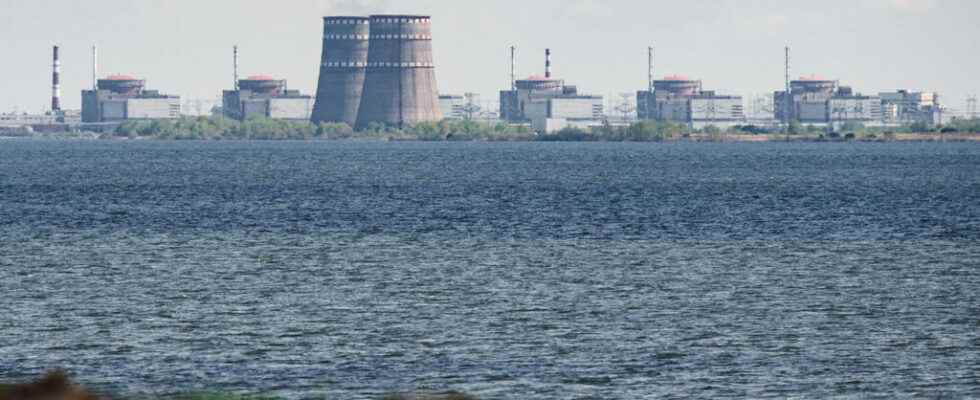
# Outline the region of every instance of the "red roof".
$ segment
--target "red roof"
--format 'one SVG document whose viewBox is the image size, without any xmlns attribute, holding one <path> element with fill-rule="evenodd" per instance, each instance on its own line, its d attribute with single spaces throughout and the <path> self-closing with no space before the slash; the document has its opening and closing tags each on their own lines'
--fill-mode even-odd
<svg viewBox="0 0 980 400">
<path fill-rule="evenodd" d="M 799 77 L 799 81 L 828 81 L 828 79 L 826 79 L 817 75 L 813 74 L 812 73 L 809 77 L 803 76 Z"/>
<path fill-rule="evenodd" d="M 254 76 L 250 76 L 245 80 L 262 81 L 268 81 L 275 80 L 273 76 L 267 75 L 252 75 Z"/>
<path fill-rule="evenodd" d="M 680 75 L 671 75 L 669 76 L 665 76 L 663 80 L 666 81 L 691 81 L 688 77 Z"/>
<path fill-rule="evenodd" d="M 117 74 L 115 75 L 111 75 L 105 78 L 105 80 L 124 81 L 138 80 L 138 79 L 130 75 Z"/>
</svg>

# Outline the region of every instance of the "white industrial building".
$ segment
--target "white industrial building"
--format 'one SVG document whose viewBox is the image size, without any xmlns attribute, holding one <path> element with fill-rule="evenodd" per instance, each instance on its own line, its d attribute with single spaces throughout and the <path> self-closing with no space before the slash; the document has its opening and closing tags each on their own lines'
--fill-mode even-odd
<svg viewBox="0 0 980 400">
<path fill-rule="evenodd" d="M 439 95 L 439 102 L 440 108 L 444 119 L 450 119 L 461 120 L 465 118 L 466 114 L 465 110 L 467 104 L 464 96 L 456 95 Z"/>
<path fill-rule="evenodd" d="M 525 107 L 525 113 L 535 131 L 549 133 L 569 127 L 598 126 L 604 118 L 604 104 L 602 96 L 577 96 L 571 96 L 540 98 L 534 99 Z"/>
</svg>

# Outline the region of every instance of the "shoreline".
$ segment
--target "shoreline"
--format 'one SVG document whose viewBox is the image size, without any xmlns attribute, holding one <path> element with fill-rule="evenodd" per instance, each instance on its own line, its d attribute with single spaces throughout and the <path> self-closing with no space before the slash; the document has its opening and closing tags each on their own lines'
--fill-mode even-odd
<svg viewBox="0 0 980 400">
<path fill-rule="evenodd" d="M 348 137 L 293 139 L 295 138 L 181 138 L 146 136 L 133 138 L 129 137 L 109 136 L 95 132 L 16 135 L 0 135 L 0 140 L 86 140 L 109 141 L 202 141 L 206 142 L 235 141 L 337 141 L 413 142 L 580 142 L 603 143 L 748 143 L 792 142 L 811 143 L 850 143 L 854 142 L 867 143 L 906 142 L 908 143 L 925 142 L 980 142 L 980 133 L 898 133 L 882 135 L 857 135 L 853 137 L 828 137 L 824 135 L 804 134 L 791 135 L 783 134 L 753 134 L 735 133 L 707 134 L 695 133 L 658 140 L 611 140 L 600 137 L 578 138 L 571 139 L 556 137 L 552 135 L 504 136 L 497 138 L 471 138 L 450 136 L 441 138 L 422 137 L 406 134 L 379 134 L 353 135 Z"/>
</svg>

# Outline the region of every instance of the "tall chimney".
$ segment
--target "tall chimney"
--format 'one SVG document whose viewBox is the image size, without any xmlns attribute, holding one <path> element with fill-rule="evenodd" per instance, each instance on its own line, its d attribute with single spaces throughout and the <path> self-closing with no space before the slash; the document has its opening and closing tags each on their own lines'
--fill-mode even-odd
<svg viewBox="0 0 980 400">
<path fill-rule="evenodd" d="M 233 48 L 233 56 L 234 90 L 237 91 L 239 90 L 239 66 L 238 51 L 238 47 L 236 44 Z"/>
<path fill-rule="evenodd" d="M 654 49 L 651 45 L 648 49 L 648 89 L 649 93 L 654 91 L 654 79 L 655 81 L 654 72 Z"/>
<path fill-rule="evenodd" d="M 785 46 L 785 81 L 784 104 L 784 122 L 788 125 L 793 118 L 795 113 L 793 112 L 794 102 L 791 94 L 790 71 L 790 46 Z"/>
<path fill-rule="evenodd" d="M 92 87 L 94 91 L 98 91 L 98 55 L 97 46 L 92 46 Z"/>
<path fill-rule="evenodd" d="M 511 45 L 510 50 L 510 56 L 511 66 L 510 75 L 511 91 L 516 90 L 516 47 Z"/>
<path fill-rule="evenodd" d="M 550 49 L 546 49 L 546 63 L 545 74 L 545 78 L 550 79 L 552 75 L 551 62 L 551 51 Z"/>
<path fill-rule="evenodd" d="M 53 62 L 52 66 L 53 70 L 52 77 L 52 88 L 51 111 L 56 112 L 61 111 L 60 100 L 61 95 L 60 76 L 60 71 L 61 67 L 59 53 L 59 46 L 55 45 L 53 48 Z"/>
</svg>

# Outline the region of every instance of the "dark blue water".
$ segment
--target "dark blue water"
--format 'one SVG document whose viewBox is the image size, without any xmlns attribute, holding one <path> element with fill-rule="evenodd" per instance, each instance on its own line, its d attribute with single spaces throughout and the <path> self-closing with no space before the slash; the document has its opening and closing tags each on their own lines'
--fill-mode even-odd
<svg viewBox="0 0 980 400">
<path fill-rule="evenodd" d="M 371 398 L 390 390 L 459 389 L 490 399 L 786 398 L 980 398 L 980 144 L 731 144 L 227 143 L 0 141 L 0 380 L 57 367 L 69 368 L 82 381 L 119 394 L 216 389 L 272 393 L 288 397 Z"/>
</svg>

